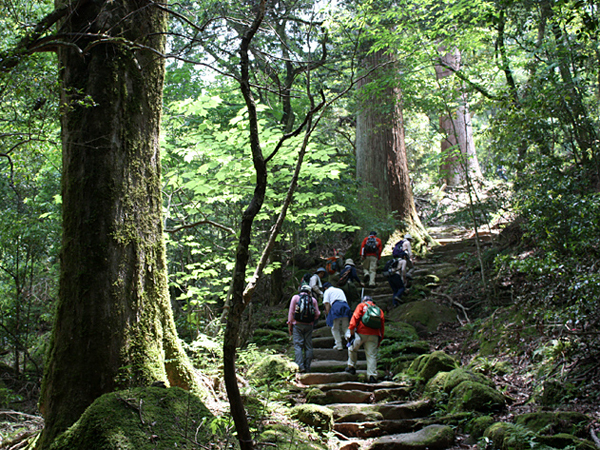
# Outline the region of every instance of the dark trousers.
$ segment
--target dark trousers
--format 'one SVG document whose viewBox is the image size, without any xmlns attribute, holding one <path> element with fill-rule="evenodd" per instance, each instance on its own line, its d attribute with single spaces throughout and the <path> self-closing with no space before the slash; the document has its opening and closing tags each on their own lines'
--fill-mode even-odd
<svg viewBox="0 0 600 450">
<path fill-rule="evenodd" d="M 388 282 L 393 292 L 393 306 L 399 306 L 402 295 L 405 290 L 404 284 L 400 275 L 396 273 L 388 277 Z"/>
</svg>

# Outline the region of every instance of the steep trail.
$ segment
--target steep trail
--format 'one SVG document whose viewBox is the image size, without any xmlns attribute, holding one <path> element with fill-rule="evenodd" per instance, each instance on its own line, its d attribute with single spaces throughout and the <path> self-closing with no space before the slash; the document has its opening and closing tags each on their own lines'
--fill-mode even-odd
<svg viewBox="0 0 600 450">
<path fill-rule="evenodd" d="M 374 384 L 366 383 L 366 364 L 364 352 L 361 348 L 356 375 L 344 372 L 348 357 L 347 349 L 340 351 L 333 349 L 334 342 L 329 328 L 321 320 L 319 326 L 313 333 L 314 358 L 311 373 L 299 374 L 297 380 L 302 389 L 298 401 L 326 406 L 333 411 L 335 440 L 333 448 L 344 450 L 429 449 L 449 449 L 455 444 L 454 433 L 450 427 L 439 424 L 430 416 L 434 405 L 428 400 L 419 399 L 408 383 L 389 381 L 381 381 Z M 456 255 L 476 252 L 475 240 L 463 236 L 437 235 L 437 239 L 442 245 L 434 249 L 428 258 L 416 262 L 412 282 L 408 285 L 427 284 L 430 288 L 449 279 L 440 280 L 439 273 L 456 273 Z M 386 278 L 378 272 L 375 288 L 364 288 L 364 295 L 370 295 L 378 305 L 386 311 L 391 311 L 392 295 Z M 427 299 L 422 297 L 416 298 L 410 293 L 403 301 L 408 302 Z M 386 380 L 386 374 L 380 371 L 380 380 Z M 428 299 L 440 301 L 439 297 L 433 297 Z M 388 312 L 385 320 L 391 320 Z"/>
</svg>

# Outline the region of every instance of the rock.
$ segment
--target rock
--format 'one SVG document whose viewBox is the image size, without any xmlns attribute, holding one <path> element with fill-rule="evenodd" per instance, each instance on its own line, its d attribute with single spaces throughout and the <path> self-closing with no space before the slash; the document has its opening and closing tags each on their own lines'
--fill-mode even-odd
<svg viewBox="0 0 600 450">
<path fill-rule="evenodd" d="M 435 302 L 426 300 L 404 303 L 397 308 L 397 319 L 408 323 L 418 329 L 423 328 L 429 332 L 435 331 L 442 322 L 456 322 L 456 313 L 453 309 Z"/>
<path fill-rule="evenodd" d="M 587 436 L 587 425 L 591 422 L 591 418 L 584 414 L 576 412 L 564 411 L 558 411 L 552 412 L 542 411 L 540 412 L 528 413 L 516 417 L 515 423 L 523 426 L 541 435 L 551 435 L 561 433 L 566 433 L 577 436 L 582 438 Z"/>
<path fill-rule="evenodd" d="M 259 386 L 273 383 L 277 384 L 292 379 L 294 374 L 298 371 L 296 364 L 292 362 L 287 358 L 281 355 L 269 355 L 262 359 L 249 370 L 248 377 L 254 385 Z"/>
<path fill-rule="evenodd" d="M 282 449 L 291 448 L 295 450 L 326 450 L 326 446 L 322 444 L 312 435 L 293 426 L 279 423 L 267 424 L 265 429 L 258 437 L 257 441 L 268 444 L 267 448 Z"/>
<path fill-rule="evenodd" d="M 436 401 L 440 401 L 443 397 L 445 392 L 444 388 L 447 379 L 450 372 L 439 372 L 428 380 L 425 386 L 423 394 L 424 397 L 432 399 Z"/>
<path fill-rule="evenodd" d="M 374 397 L 372 392 L 356 390 L 344 390 L 334 389 L 324 392 L 319 389 L 311 389 L 307 394 L 306 400 L 310 403 L 314 403 L 320 405 L 324 405 L 334 403 L 373 403 Z"/>
<path fill-rule="evenodd" d="M 426 415 L 430 413 L 432 409 L 431 402 L 421 401 L 402 403 L 391 402 L 386 404 L 331 404 L 327 406 L 333 411 L 335 422 L 365 422 L 379 420 L 395 420 L 412 419 Z"/>
<path fill-rule="evenodd" d="M 335 383 L 351 381 L 356 380 L 358 376 L 343 372 L 329 373 L 317 373 L 319 372 L 300 374 L 298 376 L 298 381 L 305 385 L 316 385 L 330 383 Z"/>
<path fill-rule="evenodd" d="M 590 441 L 580 439 L 572 435 L 564 433 L 560 433 L 552 436 L 538 436 L 537 441 L 542 444 L 558 449 L 588 450 L 597 450 L 597 447 Z"/>
<path fill-rule="evenodd" d="M 491 388 L 496 388 L 493 382 L 482 374 L 472 372 L 468 370 L 462 368 L 458 368 L 449 372 L 445 380 L 443 388 L 446 393 L 450 393 L 454 388 L 464 381 L 471 381 L 476 382 L 487 385 Z"/>
<path fill-rule="evenodd" d="M 442 425 L 431 425 L 416 432 L 396 435 L 386 436 L 376 440 L 368 447 L 368 450 L 441 450 L 449 448 L 452 444 L 454 440 L 454 432 L 451 427 Z"/>
<path fill-rule="evenodd" d="M 339 422 L 334 425 L 334 430 L 337 432 L 349 437 L 363 438 L 369 438 L 378 437 L 384 435 L 413 432 L 416 428 L 415 424 L 416 424 L 415 420 L 409 419 L 402 420 L 382 420 L 374 422 Z"/>
<path fill-rule="evenodd" d="M 78 421 L 54 441 L 51 448 L 57 450 L 142 450 L 146 449 L 171 450 L 175 448 L 187 448 L 189 441 L 185 436 L 194 436 L 199 444 L 207 445 L 214 439 L 208 425 L 202 426 L 204 422 L 210 423 L 214 416 L 198 397 L 192 393 L 176 387 L 167 388 L 147 387 L 114 392 L 99 397 L 85 411 Z"/>
<path fill-rule="evenodd" d="M 502 450 L 529 450 L 535 446 L 536 436 L 533 432 L 521 426 L 506 422 L 496 422 L 485 430 L 483 436 L 489 440 L 491 444 L 491 448 Z"/>
<path fill-rule="evenodd" d="M 416 376 L 425 382 L 432 378 L 439 372 L 448 372 L 457 368 L 458 364 L 455 360 L 441 351 L 437 351 L 426 355 L 422 355 L 413 361 L 408 370 L 408 373 Z"/>
<path fill-rule="evenodd" d="M 463 381 L 450 392 L 447 409 L 450 413 L 455 412 L 468 411 L 489 412 L 502 410 L 506 405 L 506 399 L 500 392 L 481 383 L 470 381 Z"/>
<path fill-rule="evenodd" d="M 314 428 L 316 431 L 323 432 L 331 431 L 334 425 L 333 416 L 333 412 L 329 409 L 323 406 L 308 404 L 303 404 L 294 407 L 291 411 L 291 417 Z"/>
<path fill-rule="evenodd" d="M 481 416 L 473 419 L 469 422 L 465 430 L 470 434 L 471 440 L 474 443 L 482 437 L 486 429 L 492 425 L 493 425 L 494 421 L 493 417 L 489 416 Z"/>
</svg>

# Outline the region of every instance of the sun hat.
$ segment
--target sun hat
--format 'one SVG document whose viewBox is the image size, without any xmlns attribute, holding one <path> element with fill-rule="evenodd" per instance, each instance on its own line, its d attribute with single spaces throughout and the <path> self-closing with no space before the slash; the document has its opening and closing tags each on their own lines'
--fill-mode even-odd
<svg viewBox="0 0 600 450">
<path fill-rule="evenodd" d="M 348 265 L 355 266 L 355 264 L 352 259 L 351 260 L 350 258 L 345 261 L 345 265 Z"/>
</svg>

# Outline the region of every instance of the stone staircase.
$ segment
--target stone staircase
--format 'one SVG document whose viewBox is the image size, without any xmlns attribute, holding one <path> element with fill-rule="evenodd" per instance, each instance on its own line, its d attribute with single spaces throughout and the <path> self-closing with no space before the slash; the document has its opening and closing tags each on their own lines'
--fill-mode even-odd
<svg viewBox="0 0 600 450">
<path fill-rule="evenodd" d="M 314 358 L 310 373 L 298 374 L 298 383 L 302 388 L 306 403 L 325 406 L 333 412 L 336 445 L 329 447 L 343 450 L 432 449 L 449 449 L 454 439 L 454 433 L 450 427 L 434 424 L 428 417 L 434 408 L 429 400 L 411 401 L 411 388 L 410 384 L 391 381 L 381 381 L 377 383 L 366 383 L 366 363 L 364 350 L 360 349 L 356 375 L 344 372 L 349 354 L 346 349 L 340 351 L 333 349 L 334 341 L 330 330 L 321 319 L 313 333 Z M 363 293 L 372 297 L 377 304 L 385 310 L 392 306 L 392 293 L 385 277 L 378 274 L 375 288 L 365 288 Z M 385 374 L 381 371 L 379 379 L 385 379 Z"/>
</svg>

